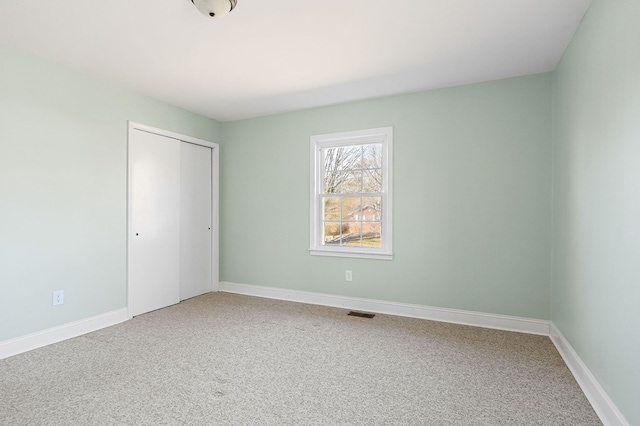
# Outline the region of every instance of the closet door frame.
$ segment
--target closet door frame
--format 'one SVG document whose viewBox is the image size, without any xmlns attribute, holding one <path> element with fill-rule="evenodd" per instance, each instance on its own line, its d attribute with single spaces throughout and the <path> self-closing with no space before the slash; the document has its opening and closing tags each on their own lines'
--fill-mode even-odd
<svg viewBox="0 0 640 426">
<path fill-rule="evenodd" d="M 127 297 L 128 317 L 132 319 L 132 314 L 130 309 L 132 297 L 131 285 L 132 279 L 132 264 L 131 247 L 133 239 L 131 201 L 132 194 L 131 179 L 132 165 L 129 156 L 129 148 L 133 135 L 136 130 L 150 133 L 174 139 L 180 141 L 211 148 L 211 180 L 211 216 L 212 231 L 211 236 L 211 291 L 215 292 L 219 291 L 219 145 L 213 142 L 204 140 L 131 121 L 128 121 L 127 154 Z"/>
</svg>

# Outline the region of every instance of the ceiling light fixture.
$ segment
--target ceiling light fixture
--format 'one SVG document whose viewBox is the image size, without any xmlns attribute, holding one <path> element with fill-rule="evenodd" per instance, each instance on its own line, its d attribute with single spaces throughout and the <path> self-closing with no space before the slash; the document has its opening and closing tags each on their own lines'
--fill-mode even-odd
<svg viewBox="0 0 640 426">
<path fill-rule="evenodd" d="M 206 16 L 214 18 L 219 18 L 224 16 L 234 9 L 237 4 L 237 0 L 191 0 L 200 12 Z"/>
</svg>

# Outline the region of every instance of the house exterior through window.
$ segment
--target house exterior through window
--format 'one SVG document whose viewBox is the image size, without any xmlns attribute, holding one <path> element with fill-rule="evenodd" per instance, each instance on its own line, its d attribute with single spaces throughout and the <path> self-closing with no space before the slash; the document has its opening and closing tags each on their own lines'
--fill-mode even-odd
<svg viewBox="0 0 640 426">
<path fill-rule="evenodd" d="M 314 255 L 392 259 L 392 196 L 391 192 L 392 127 L 381 128 L 315 136 L 311 137 L 311 239 L 310 253 Z"/>
</svg>

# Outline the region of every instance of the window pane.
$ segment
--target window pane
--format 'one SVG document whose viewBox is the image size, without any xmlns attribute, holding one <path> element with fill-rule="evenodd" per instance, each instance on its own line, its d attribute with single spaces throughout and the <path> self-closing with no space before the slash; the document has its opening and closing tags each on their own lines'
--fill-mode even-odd
<svg viewBox="0 0 640 426">
<path fill-rule="evenodd" d="M 367 221 L 381 221 L 382 203 L 382 197 L 364 197 L 362 202 L 362 206 L 361 210 L 362 220 Z"/>
<path fill-rule="evenodd" d="M 362 178 L 363 174 L 360 170 L 356 172 L 352 172 L 344 174 L 344 179 L 342 187 L 342 193 L 358 193 L 362 192 Z"/>
<path fill-rule="evenodd" d="M 325 173 L 324 184 L 324 193 L 331 194 L 354 193 L 358 193 L 362 192 L 362 179 L 363 173 L 360 171 L 351 172 L 332 171 Z"/>
<path fill-rule="evenodd" d="M 361 224 L 358 222 L 347 222 L 343 224 L 343 238 L 342 245 L 347 246 L 361 246 Z"/>
<path fill-rule="evenodd" d="M 367 169 L 363 171 L 363 192 L 368 193 L 378 193 L 382 192 L 382 169 Z"/>
<path fill-rule="evenodd" d="M 324 197 L 323 200 L 324 205 L 323 218 L 326 221 L 340 221 L 341 217 L 340 216 L 340 197 Z"/>
<path fill-rule="evenodd" d="M 362 224 L 362 231 L 363 235 L 362 240 L 362 245 L 365 247 L 382 247 L 381 236 L 381 222 L 369 222 Z"/>
<path fill-rule="evenodd" d="M 347 146 L 345 147 L 328 148 L 324 149 L 324 170 L 327 172 L 352 170 L 361 168 L 362 162 L 362 146 Z"/>
<path fill-rule="evenodd" d="M 325 222 L 324 225 L 323 244 L 340 244 L 341 238 L 341 226 L 340 222 Z"/>
<path fill-rule="evenodd" d="M 342 192 L 340 180 L 341 173 L 336 171 L 329 171 L 325 173 L 324 182 L 324 193 L 329 194 L 338 194 Z"/>
<path fill-rule="evenodd" d="M 361 197 L 342 197 L 342 221 L 355 221 L 360 220 L 361 212 Z"/>
<path fill-rule="evenodd" d="M 360 169 L 362 166 L 362 154 L 363 146 L 347 146 L 339 149 L 343 150 L 341 154 L 340 163 L 340 170 L 349 170 Z"/>
<path fill-rule="evenodd" d="M 339 165 L 339 161 L 338 159 L 341 155 L 341 148 L 329 148 L 323 150 L 324 166 L 324 170 L 328 172 L 337 170 Z"/>
<path fill-rule="evenodd" d="M 382 144 L 369 144 L 363 146 L 363 164 L 362 168 L 376 169 L 380 169 L 382 166 Z"/>
</svg>

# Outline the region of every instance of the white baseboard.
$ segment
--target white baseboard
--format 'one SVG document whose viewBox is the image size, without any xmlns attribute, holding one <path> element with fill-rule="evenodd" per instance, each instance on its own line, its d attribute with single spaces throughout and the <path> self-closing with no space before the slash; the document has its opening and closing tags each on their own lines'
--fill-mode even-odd
<svg viewBox="0 0 640 426">
<path fill-rule="evenodd" d="M 377 300 L 334 295 L 278 288 L 233 283 L 221 281 L 219 291 L 289 301 L 335 307 L 347 309 L 439 321 L 488 328 L 549 336 L 549 321 L 501 315 L 426 306 Z"/>
<path fill-rule="evenodd" d="M 121 323 L 130 319 L 127 307 L 118 310 L 48 329 L 13 339 L 0 342 L 0 359 L 2 359 L 65 340 Z"/>
<path fill-rule="evenodd" d="M 575 378 L 587 398 L 605 426 L 630 426 L 627 421 L 590 371 L 554 323 L 550 322 L 550 337 L 555 346 Z"/>
</svg>

